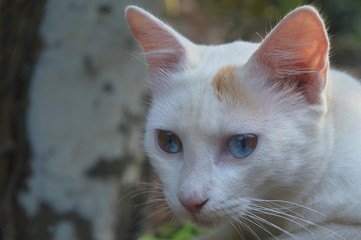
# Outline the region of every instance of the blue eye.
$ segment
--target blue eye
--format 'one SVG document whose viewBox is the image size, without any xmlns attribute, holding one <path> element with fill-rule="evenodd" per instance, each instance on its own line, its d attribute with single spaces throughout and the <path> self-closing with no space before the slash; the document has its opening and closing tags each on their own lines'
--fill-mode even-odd
<svg viewBox="0 0 361 240">
<path fill-rule="evenodd" d="M 230 154 L 237 158 L 242 159 L 246 157 L 251 154 L 256 147 L 258 141 L 258 137 L 256 135 L 250 134 L 238 134 L 240 135 L 235 135 L 229 138 L 227 142 L 227 149 Z"/>
<path fill-rule="evenodd" d="M 182 145 L 181 141 L 178 136 L 173 133 L 169 131 L 161 130 L 159 130 L 158 133 L 158 144 L 163 151 L 169 153 L 177 153 L 181 151 L 182 149 Z"/>
</svg>

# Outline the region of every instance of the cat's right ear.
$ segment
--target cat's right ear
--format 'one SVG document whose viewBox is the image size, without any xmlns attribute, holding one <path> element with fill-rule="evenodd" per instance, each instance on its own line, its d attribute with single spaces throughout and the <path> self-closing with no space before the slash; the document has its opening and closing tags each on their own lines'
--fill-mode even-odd
<svg viewBox="0 0 361 240">
<path fill-rule="evenodd" d="M 159 80 L 168 74 L 179 70 L 184 67 L 186 56 L 186 49 L 185 45 L 191 44 L 187 39 L 183 37 L 166 24 L 144 10 L 135 6 L 128 6 L 126 9 L 126 17 L 131 30 L 135 37 L 141 45 L 148 64 L 151 84 L 154 85 L 160 85 Z"/>
</svg>

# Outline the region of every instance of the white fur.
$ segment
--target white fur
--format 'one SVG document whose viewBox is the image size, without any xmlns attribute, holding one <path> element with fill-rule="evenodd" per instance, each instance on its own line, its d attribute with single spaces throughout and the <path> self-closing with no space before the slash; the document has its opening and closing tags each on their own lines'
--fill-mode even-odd
<svg viewBox="0 0 361 240">
<path fill-rule="evenodd" d="M 361 86 L 355 79 L 344 73 L 334 70 L 329 70 L 325 89 L 320 94 L 320 101 L 316 104 L 308 104 L 300 95 L 282 91 L 266 86 L 267 74 L 252 72 L 252 66 L 248 62 L 252 55 L 258 48 L 259 44 L 238 41 L 233 43 L 215 46 L 193 46 L 190 54 L 186 47 L 188 66 L 185 71 L 177 72 L 168 75 L 164 82 L 171 82 L 161 91 L 155 91 L 147 119 L 144 143 L 146 152 L 160 177 L 168 204 L 179 217 L 193 218 L 179 201 L 177 195 L 180 191 L 190 197 L 201 194 L 209 199 L 196 217 L 198 221 L 214 224 L 219 230 L 203 239 L 361 239 Z M 218 99 L 212 86 L 212 79 L 223 66 L 238 65 L 238 81 L 246 91 L 250 101 L 230 105 Z M 245 159 L 236 159 L 227 154 L 224 146 L 227 138 L 240 133 L 252 133 L 258 135 L 259 141 L 255 151 Z M 168 154 L 161 151 L 157 145 L 156 129 L 168 130 L 178 134 L 183 144 L 183 152 L 175 154 Z M 269 213 L 262 216 L 261 211 Z"/>
</svg>

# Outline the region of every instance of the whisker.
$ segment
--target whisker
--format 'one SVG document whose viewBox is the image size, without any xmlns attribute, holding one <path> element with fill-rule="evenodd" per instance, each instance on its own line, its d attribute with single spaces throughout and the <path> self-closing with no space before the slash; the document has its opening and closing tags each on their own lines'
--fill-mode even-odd
<svg viewBox="0 0 361 240">
<path fill-rule="evenodd" d="M 313 212 L 318 214 L 322 216 L 326 216 L 326 215 L 322 213 L 311 208 L 301 204 L 293 202 L 281 200 L 269 200 L 253 199 L 249 199 L 252 201 L 264 202 L 275 203 L 275 202 L 278 203 L 282 203 L 296 206 Z"/>
<path fill-rule="evenodd" d="M 152 181 L 154 182 L 140 182 L 135 185 L 138 185 L 143 186 L 141 185 L 153 187 L 156 186 L 164 188 L 162 184 L 156 181 Z"/>
<path fill-rule="evenodd" d="M 169 207 L 164 207 L 162 208 L 156 210 L 158 211 L 155 211 L 150 214 L 142 220 L 141 220 L 133 225 L 132 227 L 136 226 L 137 225 L 141 225 L 139 224 L 143 223 L 156 215 L 159 214 L 159 213 L 168 211 L 167 213 L 168 214 L 164 215 L 160 218 L 159 218 L 154 222 L 151 223 L 155 225 L 157 224 L 154 224 L 165 218 L 170 214 L 171 214 L 171 212 L 167 210 L 171 210 L 170 209 Z"/>
<path fill-rule="evenodd" d="M 251 209 L 254 211 L 267 215 L 278 217 L 289 221 L 294 223 L 299 226 L 313 234 L 312 231 L 311 231 L 299 222 L 295 220 L 297 220 L 302 221 L 313 225 L 313 223 L 303 218 L 300 218 L 289 214 L 272 209 L 265 208 L 263 207 L 257 206 Z M 261 209 L 263 210 L 260 210 Z M 286 216 L 283 216 L 284 215 Z"/>
<path fill-rule="evenodd" d="M 244 238 L 243 232 L 238 230 L 238 228 L 232 223 L 233 222 L 229 220 L 228 222 L 229 222 L 236 231 L 238 234 L 242 239 L 243 240 Z M 237 223 L 240 224 L 242 227 L 243 222 L 241 223 L 242 222 Z"/>
<path fill-rule="evenodd" d="M 250 212 L 247 213 L 254 218 L 255 218 L 264 223 L 276 229 L 295 239 L 299 239 L 300 238 L 295 235 L 278 226 L 271 222 L 270 222 L 267 220 Z"/>
<path fill-rule="evenodd" d="M 155 203 L 162 203 L 166 204 L 166 201 L 162 198 L 158 198 L 160 199 L 154 199 L 148 200 L 145 202 L 138 204 L 135 205 L 135 207 L 138 207 L 146 205 L 151 205 Z"/>
<path fill-rule="evenodd" d="M 267 207 L 274 209 L 276 209 L 285 210 L 294 214 L 303 218 L 303 216 L 299 213 L 291 209 L 295 209 L 300 207 L 296 206 L 292 207 L 287 207 L 283 206 L 280 204 L 272 202 L 265 202 L 267 201 L 263 202 L 264 201 L 257 203 L 257 206 L 262 206 L 259 204 L 263 204 L 267 206 L 264 207 L 269 208 Z M 253 204 L 255 203 L 250 203 Z M 275 206 L 277 207 L 274 207 Z"/>
<path fill-rule="evenodd" d="M 150 203 L 150 201 L 149 200 L 139 204 L 133 206 L 136 208 L 141 207 L 145 205 L 147 206 L 145 207 L 143 207 L 143 209 L 139 211 L 139 212 L 136 217 L 136 218 L 140 216 L 138 215 L 144 215 L 146 211 L 148 213 L 153 210 L 150 209 L 156 209 L 162 206 L 164 206 L 168 207 L 168 205 L 165 201 L 164 199 L 160 199 L 160 201 L 155 201 Z"/>
<path fill-rule="evenodd" d="M 148 188 L 152 187 L 152 188 L 161 190 L 163 189 L 162 185 L 156 182 L 152 183 L 148 183 L 142 182 L 140 183 L 132 184 L 126 187 L 122 192 L 126 193 L 121 195 L 119 202 L 121 202 L 125 199 L 129 199 L 128 198 L 132 199 L 144 194 L 145 195 L 148 193 L 152 193 L 149 191 L 154 191 L 154 193 L 158 193 L 159 192 L 152 190 L 150 190 L 138 189 L 144 186 Z M 137 188 L 130 191 L 128 190 L 132 188 Z"/>
<path fill-rule="evenodd" d="M 258 235 L 254 232 L 252 228 L 247 225 L 247 224 L 243 222 L 239 219 L 230 213 L 228 211 L 229 216 L 234 220 L 235 220 L 235 222 L 239 224 L 247 230 L 254 236 L 259 240 L 263 240 L 261 239 L 260 239 Z"/>
<path fill-rule="evenodd" d="M 308 224 L 319 229 L 334 235 L 338 236 L 342 238 L 343 237 L 336 233 L 331 230 L 320 225 L 312 222 L 304 218 L 301 214 L 296 214 L 299 216 L 295 216 L 285 213 L 286 212 L 281 212 L 273 209 L 265 208 L 261 206 L 257 205 L 254 205 L 259 208 L 258 210 L 256 209 L 252 209 L 259 212 L 260 212 L 264 214 L 271 215 L 282 218 L 286 220 L 290 221 L 296 224 L 304 229 L 309 232 L 313 234 L 314 234 L 311 230 L 299 222 L 303 222 Z M 263 211 L 259 210 L 261 208 L 263 209 Z"/>
<path fill-rule="evenodd" d="M 278 239 L 275 235 L 270 232 L 267 228 L 260 223 L 259 222 L 258 220 L 253 218 L 247 214 L 245 214 L 247 215 L 243 217 L 246 219 L 246 220 L 257 226 L 261 229 L 263 230 L 275 238 Z M 248 216 L 252 218 L 254 220 L 249 219 L 247 216 Z M 254 222 L 255 221 L 257 222 Z"/>
<path fill-rule="evenodd" d="M 165 220 L 163 219 L 168 219 L 169 217 L 173 217 L 170 219 L 173 219 L 175 217 L 173 213 L 171 211 L 167 211 L 167 213 L 160 218 L 156 219 L 156 220 L 153 224 L 153 226 L 155 226 L 159 224 L 159 222 Z M 164 211 L 169 210 L 169 208 L 165 209 L 162 210 Z"/>
<path fill-rule="evenodd" d="M 206 216 L 209 217 L 213 224 L 213 228 L 216 229 L 217 229 L 217 225 L 215 221 L 214 220 L 213 216 Z"/>
<path fill-rule="evenodd" d="M 142 195 L 147 195 L 153 193 L 158 194 L 163 192 L 151 190 L 143 190 L 145 191 L 138 190 L 141 192 L 135 193 L 131 196 L 128 197 L 131 199 L 133 199 Z"/>
</svg>

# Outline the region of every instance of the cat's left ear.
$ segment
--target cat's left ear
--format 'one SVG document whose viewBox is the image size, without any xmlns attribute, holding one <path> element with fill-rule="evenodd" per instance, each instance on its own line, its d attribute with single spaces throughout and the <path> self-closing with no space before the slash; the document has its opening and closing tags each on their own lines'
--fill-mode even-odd
<svg viewBox="0 0 361 240">
<path fill-rule="evenodd" d="M 329 45 L 326 29 L 322 20 L 315 8 L 309 6 L 305 6 L 296 9 L 286 16 L 266 38 L 258 50 L 254 53 L 253 58 L 258 64 L 270 74 L 270 80 L 283 87 L 290 87 L 297 91 L 302 93 L 308 103 L 317 103 L 320 95 L 326 84 L 327 73 L 329 61 L 328 59 Z"/>
<path fill-rule="evenodd" d="M 126 15 L 128 23 L 133 34 L 140 44 L 142 48 L 147 61 L 150 75 L 150 79 L 152 86 L 159 87 L 164 79 L 166 74 L 173 72 L 179 71 L 185 64 L 187 52 L 187 47 L 191 47 L 193 44 L 188 40 L 179 34 L 170 27 L 149 13 L 142 9 L 135 6 L 130 6 L 126 8 Z"/>
</svg>

